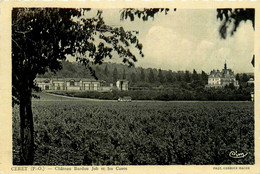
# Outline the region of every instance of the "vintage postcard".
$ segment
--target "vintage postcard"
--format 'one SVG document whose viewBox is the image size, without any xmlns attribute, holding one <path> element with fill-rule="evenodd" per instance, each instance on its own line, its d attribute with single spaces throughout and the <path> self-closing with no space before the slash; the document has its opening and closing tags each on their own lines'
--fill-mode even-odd
<svg viewBox="0 0 260 174">
<path fill-rule="evenodd" d="M 1 110 L 0 133 L 0 174 L 13 173 L 166 173 L 259 173 L 259 80 L 260 3 L 253 1 L 241 1 L 237 2 L 223 1 L 196 2 L 191 1 L 50 1 L 2 1 L 1 5 L 0 24 L 1 53 L 0 66 L 0 106 Z"/>
</svg>

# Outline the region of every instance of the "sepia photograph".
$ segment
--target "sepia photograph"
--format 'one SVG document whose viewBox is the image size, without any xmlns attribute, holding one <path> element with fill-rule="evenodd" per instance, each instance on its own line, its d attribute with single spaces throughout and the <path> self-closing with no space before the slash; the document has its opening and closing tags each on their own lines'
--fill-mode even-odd
<svg viewBox="0 0 260 174">
<path fill-rule="evenodd" d="M 85 166 L 124 166 L 225 165 L 255 165 L 255 113 L 254 109 L 255 91 L 255 12 L 255 8 L 99 8 L 72 8 L 46 7 L 42 8 L 14 7 L 11 12 L 12 120 L 12 165 Z"/>
</svg>

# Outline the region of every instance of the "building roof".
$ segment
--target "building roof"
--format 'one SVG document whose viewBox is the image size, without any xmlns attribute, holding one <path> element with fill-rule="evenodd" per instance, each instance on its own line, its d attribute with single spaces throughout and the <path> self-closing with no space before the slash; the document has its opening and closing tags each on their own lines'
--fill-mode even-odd
<svg viewBox="0 0 260 174">
<path fill-rule="evenodd" d="M 36 78 L 34 79 L 38 82 L 50 82 L 51 79 L 49 78 Z"/>
<path fill-rule="evenodd" d="M 216 70 L 212 70 L 210 73 L 209 78 L 235 78 L 234 72 L 230 69 L 227 69 L 226 62 L 224 65 L 224 69 L 221 70 L 223 71 Z"/>
<path fill-rule="evenodd" d="M 119 79 L 116 81 L 121 81 L 128 82 L 128 80 L 123 79 Z"/>
<path fill-rule="evenodd" d="M 99 80 L 95 80 L 93 77 L 93 79 L 83 78 L 64 78 L 65 81 L 72 81 L 70 80 L 79 81 L 77 82 L 82 81 L 97 81 Z"/>
<path fill-rule="evenodd" d="M 64 81 L 62 82 L 67 81 L 72 81 L 72 80 L 77 82 L 82 81 L 91 81 L 91 82 L 95 81 L 99 81 L 100 80 L 96 80 L 93 78 L 94 79 L 82 78 L 37 78 L 35 79 L 37 82 L 41 82 L 49 80 L 50 82 L 50 80 L 57 81 Z"/>
</svg>

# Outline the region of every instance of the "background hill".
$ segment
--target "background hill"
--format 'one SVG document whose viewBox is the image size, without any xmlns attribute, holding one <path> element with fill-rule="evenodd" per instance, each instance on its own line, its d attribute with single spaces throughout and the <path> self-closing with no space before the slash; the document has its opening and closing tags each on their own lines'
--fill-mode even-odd
<svg viewBox="0 0 260 174">
<path fill-rule="evenodd" d="M 129 80 L 132 86 L 141 86 L 145 87 L 150 86 L 171 85 L 173 83 L 184 82 L 189 83 L 195 81 L 201 81 L 202 85 L 206 85 L 208 76 L 204 71 L 200 72 L 193 70 L 193 72 L 185 71 L 177 71 L 177 72 L 169 70 L 164 70 L 152 68 L 130 67 L 123 64 L 111 63 L 104 63 L 100 65 L 93 65 L 92 67 L 94 70 L 96 75 L 99 80 L 104 80 L 108 83 L 114 83 L 118 79 L 124 79 Z M 93 78 L 89 70 L 81 64 L 75 62 L 63 61 L 62 64 L 63 68 L 55 73 L 48 72 L 43 75 L 38 75 L 38 77 L 50 78 L 54 77 L 63 78 L 73 77 L 74 78 Z"/>
<path fill-rule="evenodd" d="M 98 92 L 78 93 L 67 91 L 65 95 L 81 97 L 111 99 L 116 99 L 121 96 L 130 96 L 134 99 L 145 100 L 153 99 L 151 100 L 251 100 L 251 94 L 254 90 L 254 85 L 248 86 L 247 82 L 254 74 L 236 74 L 236 78 L 239 82 L 240 86 L 238 90 L 231 85 L 224 88 L 217 89 L 211 88 L 204 88 L 208 81 L 208 75 L 203 71 L 198 73 L 194 68 L 193 72 L 185 71 L 178 71 L 164 70 L 152 68 L 130 67 L 122 64 L 112 63 L 104 63 L 101 65 L 93 65 L 92 67 L 96 75 L 99 80 L 105 81 L 104 85 L 108 85 L 111 83 L 115 84 L 118 79 L 125 79 L 129 81 L 129 91 L 122 92 L 114 91 L 110 94 L 102 94 Z M 38 77 L 51 78 L 93 78 L 90 71 L 81 64 L 74 62 L 66 61 L 62 62 L 63 68 L 55 73 L 48 72 L 43 75 L 39 75 Z M 60 93 L 64 93 L 63 91 L 57 92 Z"/>
</svg>

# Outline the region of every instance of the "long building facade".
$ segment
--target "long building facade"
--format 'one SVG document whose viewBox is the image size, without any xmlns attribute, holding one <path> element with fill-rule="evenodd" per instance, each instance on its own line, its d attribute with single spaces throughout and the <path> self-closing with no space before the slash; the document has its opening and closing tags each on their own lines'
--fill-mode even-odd
<svg viewBox="0 0 260 174">
<path fill-rule="evenodd" d="M 224 68 L 222 71 L 217 70 L 213 70 L 211 71 L 209 76 L 208 77 L 208 85 L 205 86 L 209 88 L 211 87 L 216 88 L 222 88 L 228 85 L 233 84 L 237 89 L 239 86 L 238 81 L 236 80 L 234 72 L 230 69 L 227 68 L 227 65 L 225 61 Z"/>
<path fill-rule="evenodd" d="M 100 85 L 102 84 L 100 80 L 91 79 L 81 78 L 37 78 L 36 77 L 35 82 L 40 89 L 41 87 L 41 90 L 73 90 L 80 91 L 78 90 L 85 91 L 109 91 L 113 89 L 113 84 L 110 84 L 110 86 L 104 86 Z M 124 90 L 122 91 L 128 90 L 128 86 L 124 85 L 124 87 L 118 86 L 117 87 L 118 90 Z M 128 85 L 128 82 L 124 82 L 123 84 L 127 83 Z"/>
<path fill-rule="evenodd" d="M 39 87 L 43 90 L 83 90 L 96 91 L 101 90 L 100 85 L 101 87 L 101 82 L 94 79 L 75 78 L 36 78 L 36 80 L 35 80 L 38 87 Z"/>
</svg>

